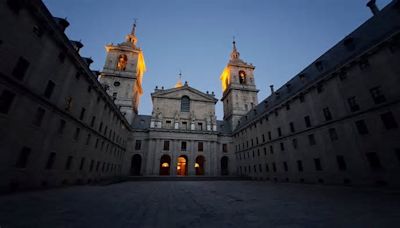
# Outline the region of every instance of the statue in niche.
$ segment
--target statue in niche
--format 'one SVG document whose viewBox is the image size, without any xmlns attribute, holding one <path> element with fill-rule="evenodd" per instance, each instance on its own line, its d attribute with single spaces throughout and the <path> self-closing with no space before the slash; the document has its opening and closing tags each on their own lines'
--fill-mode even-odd
<svg viewBox="0 0 400 228">
<path fill-rule="evenodd" d="M 120 54 L 118 58 L 117 69 L 121 71 L 125 71 L 126 70 L 127 60 L 127 56 L 124 54 Z"/>
<path fill-rule="evenodd" d="M 193 110 L 191 113 L 191 122 L 194 123 L 196 119 L 194 112 Z"/>
</svg>

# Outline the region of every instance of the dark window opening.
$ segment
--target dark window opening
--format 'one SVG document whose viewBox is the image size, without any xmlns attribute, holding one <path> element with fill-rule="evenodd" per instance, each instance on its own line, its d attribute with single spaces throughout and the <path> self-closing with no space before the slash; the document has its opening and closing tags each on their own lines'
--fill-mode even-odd
<svg viewBox="0 0 400 228">
<path fill-rule="evenodd" d="M 369 133 L 367 126 L 364 120 L 359 120 L 355 122 L 358 132 L 361 135 L 365 135 Z"/>
<path fill-rule="evenodd" d="M 377 154 L 378 153 L 372 152 L 368 152 L 370 153 L 366 153 L 366 157 L 371 169 L 375 171 L 382 169 L 382 166 L 379 158 Z"/>
<path fill-rule="evenodd" d="M 228 152 L 227 144 L 223 144 L 222 147 L 223 152 Z"/>
<path fill-rule="evenodd" d="M 309 128 L 307 127 L 311 127 L 311 123 L 310 116 L 305 116 L 304 118 L 306 127 Z"/>
<path fill-rule="evenodd" d="M 314 160 L 315 168 L 317 171 L 321 171 L 322 169 L 321 163 L 320 159 L 316 158 Z"/>
<path fill-rule="evenodd" d="M 379 87 L 375 87 L 370 89 L 370 93 L 373 99 L 375 104 L 380 104 L 386 101 L 386 99 L 380 87 L 378 86 Z"/>
<path fill-rule="evenodd" d="M 163 150 L 164 150 L 168 151 L 170 147 L 170 141 L 164 141 Z"/>
<path fill-rule="evenodd" d="M 347 166 L 343 156 L 340 155 L 336 156 L 336 157 L 338 168 L 341 171 L 345 171 L 347 168 Z"/>
<path fill-rule="evenodd" d="M 49 80 L 47 84 L 46 88 L 44 92 L 44 96 L 47 98 L 50 98 L 54 90 L 55 84 L 53 81 Z"/>
<path fill-rule="evenodd" d="M 326 121 L 332 120 L 332 116 L 330 111 L 328 107 L 327 107 L 323 109 L 323 113 Z"/>
<path fill-rule="evenodd" d="M 203 150 L 203 142 L 198 142 L 198 151 L 202 152 Z"/>
<path fill-rule="evenodd" d="M 49 170 L 53 168 L 54 162 L 55 162 L 56 154 L 57 153 L 54 152 L 50 153 L 47 160 L 45 169 Z"/>
<path fill-rule="evenodd" d="M 356 99 L 353 95 L 353 97 L 348 98 L 348 103 L 351 111 L 354 112 L 360 110 L 360 108 L 356 101 Z"/>
<path fill-rule="evenodd" d="M 72 168 L 73 158 L 72 156 L 68 156 L 67 161 L 65 166 L 65 170 L 70 170 Z"/>
<path fill-rule="evenodd" d="M 386 129 L 391 130 L 389 129 L 394 129 L 398 128 L 398 125 L 396 120 L 392 113 L 393 112 L 386 112 L 388 113 L 381 114 L 381 119 Z"/>
<path fill-rule="evenodd" d="M 140 150 L 141 149 L 141 145 L 142 141 L 140 140 L 136 140 L 135 143 L 135 150 Z"/>
<path fill-rule="evenodd" d="M 181 112 L 190 112 L 190 100 L 188 96 L 183 96 L 181 99 Z"/>
<path fill-rule="evenodd" d="M 28 68 L 30 64 L 25 58 L 21 57 L 20 57 L 12 72 L 12 75 L 16 78 L 20 80 L 22 80 L 23 79 Z"/>
<path fill-rule="evenodd" d="M 28 163 L 29 157 L 31 153 L 31 148 L 25 147 L 24 146 L 21 150 L 15 166 L 17 167 L 15 168 L 26 168 L 26 167 Z"/>
<path fill-rule="evenodd" d="M 15 96 L 15 94 L 7 90 L 5 90 L 1 93 L 0 100 L 0 113 L 7 114 L 9 111 L 14 100 Z"/>
<path fill-rule="evenodd" d="M 186 151 L 187 147 L 187 142 L 181 142 L 181 149 L 182 151 Z"/>
<path fill-rule="evenodd" d="M 298 170 L 299 172 L 303 172 L 303 165 L 301 160 L 298 160 L 297 163 Z"/>
<path fill-rule="evenodd" d="M 331 128 L 327 131 L 329 131 L 329 134 L 331 141 L 335 141 L 338 140 L 338 135 L 335 128 Z"/>
<path fill-rule="evenodd" d="M 36 111 L 33 122 L 33 124 L 39 127 L 40 127 L 41 124 L 43 120 L 45 114 L 45 110 L 43 108 L 39 107 Z"/>
<path fill-rule="evenodd" d="M 315 137 L 314 134 L 310 134 L 309 136 L 308 134 L 309 144 L 311 145 L 315 145 L 316 143 Z"/>
</svg>

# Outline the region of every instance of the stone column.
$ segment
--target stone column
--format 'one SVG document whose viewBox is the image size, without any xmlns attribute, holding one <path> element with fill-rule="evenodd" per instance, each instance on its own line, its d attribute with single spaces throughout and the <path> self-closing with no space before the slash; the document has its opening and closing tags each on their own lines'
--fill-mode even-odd
<svg viewBox="0 0 400 228">
<path fill-rule="evenodd" d="M 179 141 L 177 140 L 172 140 L 172 145 L 171 162 L 171 168 L 170 172 L 172 176 L 176 176 L 177 174 L 177 165 L 178 149 Z"/>
<path fill-rule="evenodd" d="M 152 139 L 149 139 L 148 142 L 149 144 L 147 153 L 143 156 L 146 157 L 146 162 L 145 169 L 142 169 L 146 171 L 142 174 L 145 175 L 151 175 L 152 173 L 152 168 L 155 155 L 156 145 L 156 140 Z"/>
<path fill-rule="evenodd" d="M 194 155 L 195 153 L 194 148 L 195 150 L 195 145 L 194 147 L 195 142 L 193 140 L 189 141 L 189 143 L 190 146 L 188 152 L 188 162 L 187 160 L 188 168 L 188 176 L 194 176 L 195 174 L 195 166 L 194 168 L 195 160 Z"/>
</svg>

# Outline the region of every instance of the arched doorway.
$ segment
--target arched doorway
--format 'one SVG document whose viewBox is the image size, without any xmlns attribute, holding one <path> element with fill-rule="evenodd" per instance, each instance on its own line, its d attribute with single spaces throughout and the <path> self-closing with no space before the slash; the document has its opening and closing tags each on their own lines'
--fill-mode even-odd
<svg viewBox="0 0 400 228">
<path fill-rule="evenodd" d="M 163 155 L 160 160 L 160 173 L 158 174 L 163 175 L 170 175 L 170 169 L 171 159 L 169 155 Z"/>
<path fill-rule="evenodd" d="M 221 159 L 221 175 L 227 175 L 229 174 L 228 167 L 228 158 L 227 156 L 223 156 Z"/>
<path fill-rule="evenodd" d="M 132 156 L 131 167 L 131 175 L 136 176 L 140 175 L 141 167 L 141 163 L 142 159 L 141 156 L 142 155 L 136 154 Z"/>
<path fill-rule="evenodd" d="M 201 155 L 197 157 L 195 163 L 195 171 L 196 175 L 204 175 L 204 168 L 205 158 Z"/>
<path fill-rule="evenodd" d="M 186 156 L 182 155 L 183 156 L 179 156 L 177 162 L 177 175 L 182 176 L 186 176 L 188 171 L 187 167 L 188 163 L 188 160 Z"/>
</svg>

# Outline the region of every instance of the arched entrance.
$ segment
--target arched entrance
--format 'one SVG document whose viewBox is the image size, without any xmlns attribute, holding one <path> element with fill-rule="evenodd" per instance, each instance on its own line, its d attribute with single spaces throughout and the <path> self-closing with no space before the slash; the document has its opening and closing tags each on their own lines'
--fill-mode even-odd
<svg viewBox="0 0 400 228">
<path fill-rule="evenodd" d="M 227 156 L 223 156 L 221 159 L 221 175 L 227 175 L 229 174 L 228 167 L 228 158 Z"/>
<path fill-rule="evenodd" d="M 170 175 L 170 169 L 171 159 L 169 155 L 163 155 L 160 160 L 160 173 L 158 174 L 163 175 Z"/>
<path fill-rule="evenodd" d="M 182 155 L 183 156 L 178 157 L 177 164 L 177 175 L 182 176 L 186 176 L 188 171 L 187 167 L 188 163 L 188 160 L 186 156 Z"/>
<path fill-rule="evenodd" d="M 204 167 L 205 159 L 204 157 L 200 155 L 201 156 L 197 156 L 195 163 L 195 171 L 196 175 L 204 175 Z"/>
<path fill-rule="evenodd" d="M 136 154 L 132 156 L 131 167 L 131 175 L 136 176 L 140 175 L 141 167 L 141 163 L 142 159 L 140 155 L 138 154 Z"/>
</svg>

